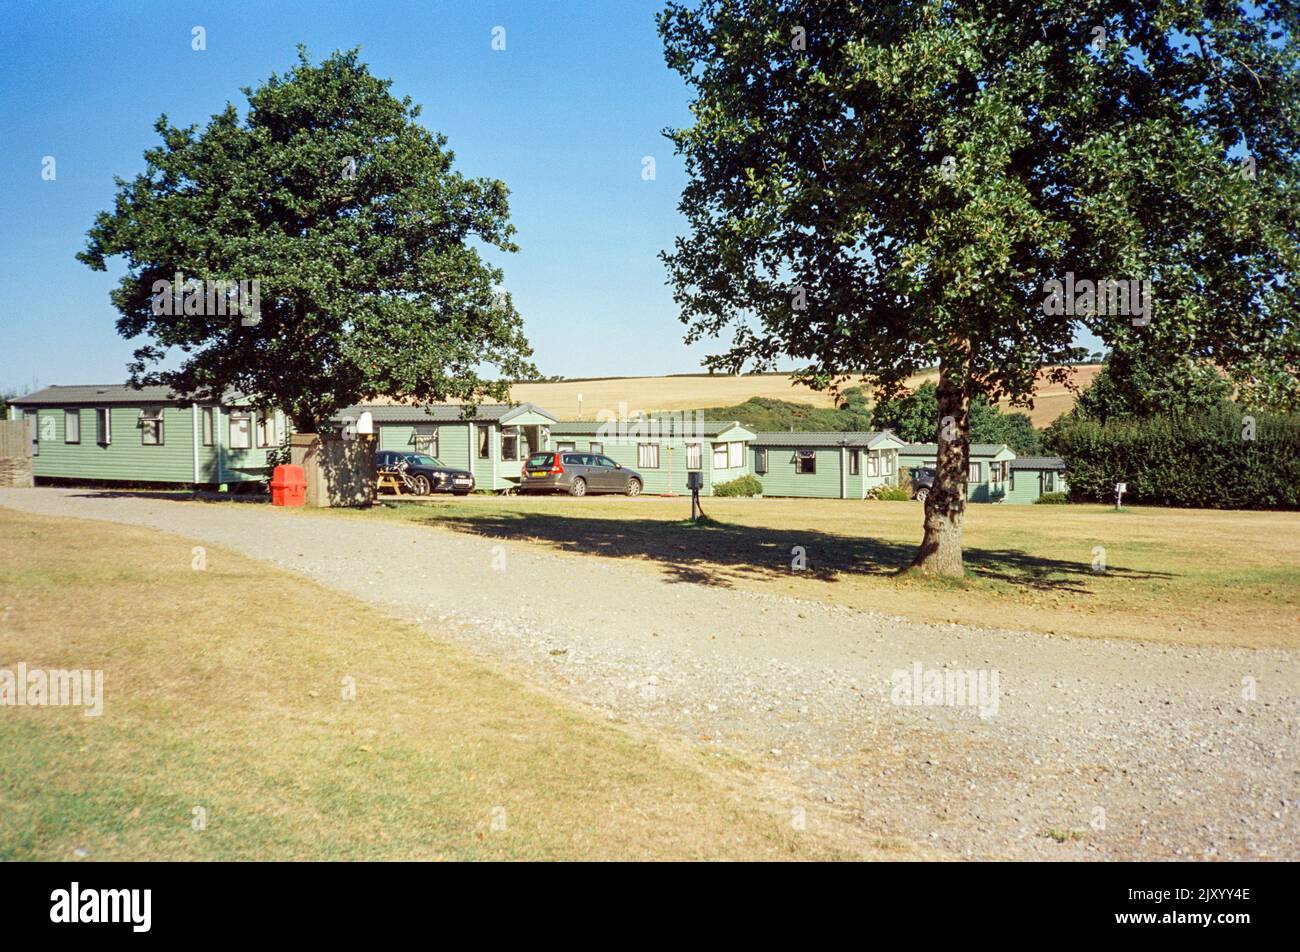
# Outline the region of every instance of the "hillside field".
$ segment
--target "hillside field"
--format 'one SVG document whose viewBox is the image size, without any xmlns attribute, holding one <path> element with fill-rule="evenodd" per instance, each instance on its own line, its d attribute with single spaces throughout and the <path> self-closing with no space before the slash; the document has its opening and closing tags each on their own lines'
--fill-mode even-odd
<svg viewBox="0 0 1300 952">
<path fill-rule="evenodd" d="M 785 374 L 756 375 L 691 375 L 648 377 L 627 377 L 516 384 L 511 389 L 511 401 L 534 403 L 563 419 L 595 419 L 604 410 L 618 415 L 621 403 L 625 403 L 627 411 L 667 411 L 738 405 L 753 397 L 773 398 L 828 408 L 835 407 L 833 396 L 792 382 Z M 1074 406 L 1075 395 L 1065 385 L 1043 383 L 1030 414 L 1035 427 L 1045 427 Z M 1074 367 L 1074 383 L 1081 389 L 1089 385 L 1101 368 L 1097 364 Z M 927 380 L 937 379 L 937 372 L 915 376 L 910 383 L 914 387 Z M 1003 409 L 1011 409 L 1004 400 Z"/>
</svg>

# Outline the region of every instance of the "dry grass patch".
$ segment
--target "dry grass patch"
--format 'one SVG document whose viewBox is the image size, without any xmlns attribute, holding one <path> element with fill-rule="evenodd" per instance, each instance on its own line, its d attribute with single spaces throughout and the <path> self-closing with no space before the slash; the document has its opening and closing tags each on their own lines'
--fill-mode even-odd
<svg viewBox="0 0 1300 952">
<path fill-rule="evenodd" d="M 458 649 L 347 597 L 221 549 L 208 547 L 206 571 L 192 570 L 192 542 L 165 533 L 96 522 L 28 516 L 0 509 L 0 667 L 103 669 L 105 712 L 95 719 L 74 708 L 0 708 L 0 859 L 343 859 L 816 858 L 843 855 L 811 833 L 792 831 L 788 815 L 768 811 L 756 799 L 762 779 L 746 765 L 703 770 L 685 753 L 641 739 L 513 682 Z M 195 808 L 206 810 L 206 830 L 194 831 Z M 355 701 L 343 699 L 345 677 L 355 681 Z"/>
</svg>

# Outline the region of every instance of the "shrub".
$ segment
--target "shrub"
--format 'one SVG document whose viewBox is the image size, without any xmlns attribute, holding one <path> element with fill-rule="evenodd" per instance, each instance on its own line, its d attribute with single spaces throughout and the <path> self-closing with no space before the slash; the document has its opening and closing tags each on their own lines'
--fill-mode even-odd
<svg viewBox="0 0 1300 952">
<path fill-rule="evenodd" d="M 738 497 L 740 496 L 749 497 L 762 494 L 763 488 L 761 481 L 753 475 L 745 475 L 730 481 L 717 484 L 713 486 L 713 495 L 720 496 Z"/>
<path fill-rule="evenodd" d="M 874 487 L 868 491 L 867 498 L 876 500 L 891 501 L 907 501 L 911 498 L 909 490 L 902 485 L 894 486 L 885 484 Z"/>
<path fill-rule="evenodd" d="M 1162 505 L 1211 508 L 1300 509 L 1300 416 L 1245 412 L 1230 405 L 1200 413 L 1100 423 L 1089 419 L 1070 420 L 1053 427 L 1049 435 L 1054 451 L 1064 459 L 1072 498 L 1113 502 L 1115 483 L 1127 482 L 1126 501 Z"/>
<path fill-rule="evenodd" d="M 1064 504 L 1068 502 L 1068 497 L 1066 493 L 1062 492 L 1048 492 L 1042 494 L 1035 502 L 1038 504 Z"/>
</svg>

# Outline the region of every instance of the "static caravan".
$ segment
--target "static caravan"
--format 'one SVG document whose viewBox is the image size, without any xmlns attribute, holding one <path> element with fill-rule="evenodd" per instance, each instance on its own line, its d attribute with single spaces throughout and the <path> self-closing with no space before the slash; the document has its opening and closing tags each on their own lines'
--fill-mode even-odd
<svg viewBox="0 0 1300 952">
<path fill-rule="evenodd" d="M 39 480 L 84 480 L 225 486 L 269 479 L 267 453 L 285 441 L 289 425 L 281 412 L 261 413 L 240 396 L 229 395 L 218 404 L 182 404 L 174 400 L 168 387 L 131 388 L 123 385 L 52 386 L 10 401 L 15 417 L 27 420 L 33 448 L 33 475 Z"/>
<path fill-rule="evenodd" d="M 1011 503 L 1034 503 L 1046 492 L 1069 492 L 1065 477 L 1065 462 L 1059 457 L 1019 457 L 1011 462 L 1010 482 L 1005 501 Z"/>
<path fill-rule="evenodd" d="M 645 493 L 652 494 L 687 494 L 687 472 L 701 471 L 703 480 L 702 495 L 712 495 L 714 485 L 744 476 L 749 472 L 746 449 L 755 434 L 734 421 L 703 421 L 680 415 L 671 414 L 604 421 L 574 421 L 558 423 L 550 428 L 551 444 L 548 449 L 599 453 L 642 474 Z"/>
<path fill-rule="evenodd" d="M 548 431 L 557 421 L 551 414 L 529 403 L 516 406 L 501 404 L 481 404 L 469 415 L 463 405 L 412 406 L 406 405 L 359 405 L 350 407 L 336 415 L 336 421 L 348 416 L 356 421 L 364 410 L 371 414 L 377 439 L 377 449 L 424 453 L 437 459 L 445 465 L 473 472 L 477 489 L 494 491 L 516 488 L 521 478 L 523 461 L 533 452 L 547 447 Z"/>
<path fill-rule="evenodd" d="M 898 454 L 904 443 L 888 431 L 870 432 L 765 432 L 757 434 L 750 446 L 750 470 L 762 482 L 764 495 L 800 497 L 864 499 L 871 488 L 886 484 L 895 484 L 898 479 Z"/>
<path fill-rule="evenodd" d="M 1006 444 L 973 444 L 969 445 L 969 465 L 967 483 L 967 500 L 974 502 L 1000 502 L 1005 501 L 1010 487 L 1011 464 L 1017 456 Z M 926 466 L 933 467 L 937 460 L 938 444 L 908 444 L 900 453 L 900 464 L 906 467 Z"/>
</svg>

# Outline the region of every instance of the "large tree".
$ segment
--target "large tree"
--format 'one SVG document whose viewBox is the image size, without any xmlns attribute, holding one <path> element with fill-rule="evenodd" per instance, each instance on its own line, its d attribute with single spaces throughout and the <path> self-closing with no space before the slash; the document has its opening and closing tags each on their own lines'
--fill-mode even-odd
<svg viewBox="0 0 1300 952">
<path fill-rule="evenodd" d="M 877 401 L 872 409 L 871 424 L 872 429 L 889 429 L 905 442 L 931 442 L 934 438 L 934 421 L 939 418 L 937 385 L 927 380 L 911 393 Z M 1029 416 L 1023 413 L 1005 413 L 982 394 L 976 394 L 971 400 L 969 410 L 969 440 L 974 443 L 1005 443 L 1020 455 L 1034 455 L 1040 450 L 1040 438 Z"/>
<path fill-rule="evenodd" d="M 659 19 L 667 60 L 693 90 L 693 126 L 668 131 L 690 174 L 680 207 L 691 227 L 665 257 L 690 342 L 731 332 L 730 346 L 707 361 L 715 369 L 763 368 L 794 357 L 806 381 L 825 387 L 845 373 L 860 374 L 885 398 L 900 391 L 909 374 L 938 365 L 937 481 L 927 500 L 917 565 L 925 572 L 960 575 L 970 404 L 977 394 L 1030 407 L 1036 372 L 1060 382 L 1080 325 L 1111 345 L 1140 337 L 1146 352 L 1211 360 L 1279 402 L 1296 398 L 1297 332 L 1300 104 L 1296 5 L 1278 0 L 1239 5 L 1202 0 L 704 0 L 696 7 L 671 2 Z M 1149 280 L 1155 309 L 1123 308 L 1118 295 L 1089 309 L 1087 297 L 1049 293 L 1076 280 Z"/>
<path fill-rule="evenodd" d="M 337 52 L 316 66 L 301 49 L 299 63 L 286 76 L 274 75 L 255 90 L 246 88 L 246 115 L 230 104 L 203 127 L 173 127 L 164 115 L 155 125 L 163 143 L 145 152 L 146 170 L 130 181 L 119 180 L 115 209 L 98 215 L 80 260 L 100 271 L 111 256 L 123 255 L 128 269 L 113 293 L 123 337 L 147 337 L 130 368 L 133 384 L 168 384 L 182 398 L 211 399 L 231 389 L 287 411 L 297 429 L 312 432 L 343 406 L 382 395 L 420 402 L 506 396 L 506 380 L 533 374 L 521 319 L 500 287 L 502 272 L 482 257 L 481 248 L 515 252 L 504 183 L 488 178 L 468 178 L 456 171 L 444 137 L 417 123 L 421 108 L 389 92 L 391 82 L 374 77 L 354 52 Z M 187 282 L 259 282 L 259 313 L 229 313 L 220 300 L 185 297 L 192 306 L 171 307 L 166 287 L 179 305 L 175 275 Z M 496 383 L 479 377 L 485 365 L 500 371 Z"/>
<path fill-rule="evenodd" d="M 1137 348 L 1111 351 L 1104 367 L 1089 386 L 1080 393 L 1076 405 L 1068 416 L 1090 418 L 1104 424 L 1109 420 L 1146 418 L 1158 415 L 1185 416 L 1200 414 L 1217 407 L 1232 396 L 1232 387 L 1212 364 L 1185 359 L 1153 359 Z"/>
</svg>

